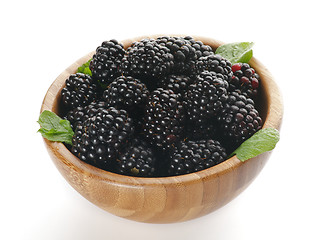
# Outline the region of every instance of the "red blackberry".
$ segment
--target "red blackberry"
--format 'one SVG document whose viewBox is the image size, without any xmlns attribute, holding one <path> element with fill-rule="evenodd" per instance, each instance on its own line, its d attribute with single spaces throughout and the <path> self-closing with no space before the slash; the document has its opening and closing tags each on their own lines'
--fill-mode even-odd
<svg viewBox="0 0 336 240">
<path fill-rule="evenodd" d="M 174 150 L 170 156 L 169 160 L 169 164 L 168 175 L 179 175 L 191 173 L 205 169 L 211 167 L 224 161 L 227 159 L 227 154 L 225 148 L 223 148 L 219 142 L 214 140 L 201 140 L 197 141 L 180 142 Z"/>
<path fill-rule="evenodd" d="M 187 90 L 189 85 L 193 82 L 193 79 L 188 76 L 184 75 L 178 75 L 172 74 L 174 75 L 169 75 L 163 78 L 158 81 L 158 87 L 160 88 L 167 89 L 171 90 L 176 94 L 184 95 L 185 94 Z"/>
<path fill-rule="evenodd" d="M 233 141 L 240 144 L 255 133 L 257 131 L 261 129 L 262 125 L 262 121 L 257 110 L 254 105 L 254 101 L 238 91 L 233 91 L 235 92 L 230 92 L 227 101 L 225 105 L 225 110 L 216 117 L 223 130 L 223 133 Z"/>
<path fill-rule="evenodd" d="M 217 73 L 219 73 L 223 75 L 225 80 L 228 81 L 232 78 L 233 74 L 231 68 L 231 62 L 227 60 L 221 56 L 216 54 L 217 55 L 211 55 L 204 57 L 199 58 L 196 64 L 197 71 L 200 72 L 205 71 L 203 70 L 213 71 Z"/>
<path fill-rule="evenodd" d="M 122 44 L 117 41 L 113 39 L 108 41 L 104 41 L 101 46 L 97 47 L 96 52 L 93 56 L 89 67 L 92 73 L 92 77 L 98 81 L 104 89 L 113 80 L 120 75 L 119 66 L 120 68 L 121 61 L 125 53 L 125 51 Z"/>
<path fill-rule="evenodd" d="M 118 155 L 115 169 L 116 173 L 133 176 L 144 177 L 150 177 L 154 176 L 156 168 L 155 166 L 156 162 L 156 158 L 155 158 L 153 150 L 149 147 L 145 141 L 138 139 L 133 139 L 132 143 L 121 153 Z"/>
<path fill-rule="evenodd" d="M 159 78 L 164 76 L 171 72 L 174 64 L 174 58 L 170 51 L 167 47 L 161 45 L 153 39 L 144 39 L 138 42 L 135 42 L 127 49 L 121 65 L 123 75 L 127 75 L 139 78 L 142 80 L 148 80 L 148 78 Z"/>
<path fill-rule="evenodd" d="M 61 91 L 61 100 L 65 108 L 69 110 L 73 109 L 79 106 L 85 106 L 89 104 L 95 100 L 97 96 L 97 86 L 94 82 L 90 76 L 82 73 L 77 73 L 75 74 L 71 74 L 68 79 L 66 79 L 65 83 L 65 87 Z"/>
<path fill-rule="evenodd" d="M 223 75 L 218 73 L 212 72 L 206 70 L 206 71 L 201 72 L 201 74 L 197 76 L 196 82 L 190 85 L 186 94 L 184 97 L 184 103 L 189 120 L 199 125 L 202 124 L 223 110 L 227 98 L 227 94 L 228 84 Z"/>
<path fill-rule="evenodd" d="M 145 108 L 145 112 L 143 132 L 146 139 L 154 146 L 164 151 L 171 148 L 174 144 L 181 136 L 183 129 L 185 117 L 182 103 L 179 99 L 178 95 L 174 94 L 174 92 L 170 90 L 165 90 L 161 88 L 158 88 L 151 93 L 149 100 Z"/>
<path fill-rule="evenodd" d="M 132 121 L 128 116 L 125 110 L 118 110 L 112 107 L 105 109 L 99 109 L 97 113 L 92 117 L 86 120 L 76 128 L 72 141 L 73 145 L 71 151 L 81 160 L 90 164 L 106 170 L 111 170 L 115 161 L 117 153 L 132 139 L 134 129 Z"/>
<path fill-rule="evenodd" d="M 230 88 L 229 86 L 230 91 L 235 91 L 233 90 L 239 89 L 244 93 L 245 93 L 250 97 L 254 98 L 257 94 L 260 78 L 259 76 L 251 66 L 247 63 L 237 63 L 232 66 L 233 75 L 229 82 Z"/>
<path fill-rule="evenodd" d="M 139 109 L 143 109 L 145 104 L 146 104 L 149 96 L 149 91 L 144 83 L 141 82 L 137 79 L 130 76 L 121 76 L 114 80 L 113 80 L 106 90 L 104 91 L 103 96 L 104 101 L 109 104 L 109 105 L 127 110 L 130 113 L 134 111 L 138 111 Z"/>
<path fill-rule="evenodd" d="M 81 106 L 78 107 L 70 111 L 69 111 L 65 117 L 66 120 L 70 121 L 72 129 L 75 130 L 77 126 L 77 125 L 81 124 L 86 120 L 89 118 L 94 116 L 98 111 L 98 110 L 102 108 L 103 109 L 107 108 L 107 104 L 104 102 L 93 102 L 88 105 L 83 107 Z"/>
</svg>

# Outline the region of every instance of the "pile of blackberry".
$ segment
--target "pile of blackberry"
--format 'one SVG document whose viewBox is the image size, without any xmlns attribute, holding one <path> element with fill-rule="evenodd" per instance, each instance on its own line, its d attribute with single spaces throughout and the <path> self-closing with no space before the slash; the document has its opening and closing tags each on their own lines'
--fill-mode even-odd
<svg viewBox="0 0 336 240">
<path fill-rule="evenodd" d="M 70 74 L 62 91 L 60 99 L 65 119 L 69 120 L 74 131 L 72 145 L 67 146 L 71 152 L 84 162 L 113 173 L 141 177 L 156 177 L 173 176 L 191 173 L 211 167 L 226 160 L 232 151 L 262 127 L 263 122 L 255 105 L 255 101 L 258 94 L 260 78 L 256 71 L 246 63 L 231 64 L 228 60 L 214 53 L 215 49 L 190 37 L 176 37 L 165 36 L 155 39 L 145 39 L 135 42 L 126 48 L 116 40 L 105 41 L 97 48 L 89 65 L 92 76 L 81 73 Z"/>
</svg>

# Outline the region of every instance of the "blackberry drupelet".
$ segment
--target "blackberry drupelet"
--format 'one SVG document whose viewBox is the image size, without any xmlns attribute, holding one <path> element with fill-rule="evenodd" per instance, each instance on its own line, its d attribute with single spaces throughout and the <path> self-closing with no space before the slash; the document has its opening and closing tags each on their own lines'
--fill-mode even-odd
<svg viewBox="0 0 336 240">
<path fill-rule="evenodd" d="M 197 141 L 180 142 L 174 150 L 170 156 L 170 162 L 168 172 L 169 175 L 179 175 L 191 173 L 205 169 L 213 166 L 222 162 L 226 160 L 228 156 L 225 149 L 218 141 L 214 140 L 201 140 Z"/>
<path fill-rule="evenodd" d="M 234 91 L 235 89 L 239 89 L 243 92 L 247 94 L 249 97 L 254 98 L 257 94 L 260 78 L 259 76 L 251 66 L 247 63 L 237 63 L 232 66 L 233 75 L 229 82 L 230 88 L 229 86 L 230 91 Z"/>
<path fill-rule="evenodd" d="M 107 108 L 107 104 L 104 102 L 93 102 L 88 105 L 83 107 L 81 106 L 78 107 L 68 112 L 66 116 L 65 117 L 66 120 L 70 121 L 71 126 L 74 131 L 78 125 L 81 124 L 86 120 L 91 117 L 92 117 L 97 113 L 100 108 L 105 109 Z"/>
<path fill-rule="evenodd" d="M 140 82 L 140 80 L 130 76 L 121 76 L 116 79 L 112 81 L 112 82 L 104 92 L 103 97 L 104 101 L 110 106 L 115 106 L 113 107 L 121 108 L 126 110 L 130 113 L 136 111 L 134 112 L 139 112 L 139 109 L 143 109 L 148 100 L 149 95 L 149 91 L 144 83 Z"/>
<path fill-rule="evenodd" d="M 167 47 L 161 45 L 153 39 L 144 39 L 138 42 L 135 42 L 127 49 L 121 65 L 123 75 L 127 76 L 131 76 L 139 78 L 143 81 L 153 80 L 153 78 L 159 78 L 164 76 L 170 73 L 173 67 L 174 63 L 174 58 L 170 51 Z M 152 81 L 148 81 L 150 82 L 155 85 Z"/>
<path fill-rule="evenodd" d="M 204 124 L 207 120 L 212 118 L 224 109 L 224 105 L 227 99 L 228 94 L 227 92 L 228 86 L 228 82 L 225 80 L 223 75 L 221 74 L 206 70 L 200 73 L 197 77 L 196 82 L 190 85 L 186 94 L 184 97 L 184 105 L 186 109 L 188 118 L 192 122 L 198 125 Z"/>
<path fill-rule="evenodd" d="M 228 99 L 225 105 L 225 110 L 220 114 L 217 117 L 218 122 L 220 125 L 224 135 L 225 135 L 232 141 L 238 144 L 240 144 L 251 136 L 256 132 L 261 129 L 262 125 L 262 120 L 257 110 L 254 105 L 254 101 L 250 98 L 247 97 L 239 91 L 235 91 L 229 93 Z"/>
<path fill-rule="evenodd" d="M 164 46 L 168 48 L 172 54 L 174 58 L 174 67 L 172 72 L 176 74 L 184 74 L 190 72 L 191 67 L 190 64 L 195 62 L 197 58 L 196 50 L 195 48 L 191 46 L 190 41 L 182 37 L 178 37 L 162 36 L 164 37 L 160 37 L 156 40 L 159 44 Z"/>
<path fill-rule="evenodd" d="M 61 91 L 61 100 L 63 104 L 67 111 L 75 108 L 79 106 L 85 106 L 89 104 L 95 100 L 97 96 L 97 86 L 94 82 L 92 78 L 88 75 L 81 73 L 77 73 L 75 74 L 71 74 L 67 80 L 66 78 L 65 87 Z"/>
<path fill-rule="evenodd" d="M 216 54 L 217 55 L 211 55 L 204 57 L 200 57 L 196 63 L 197 72 L 201 72 L 205 70 L 212 71 L 219 73 L 223 75 L 225 80 L 228 81 L 232 79 L 233 73 L 231 69 L 231 62 L 221 56 Z"/>
<path fill-rule="evenodd" d="M 104 88 L 109 85 L 109 83 L 121 74 L 119 68 L 123 57 L 125 53 L 125 51 L 122 44 L 117 41 L 113 39 L 108 41 L 104 41 L 101 46 L 97 47 L 96 52 L 93 56 L 89 66 L 92 73 L 92 77 L 99 82 L 102 87 Z"/>
<path fill-rule="evenodd" d="M 161 88 L 158 88 L 151 93 L 149 100 L 145 108 L 145 115 L 144 120 L 143 133 L 148 142 L 159 149 L 165 151 L 173 147 L 176 141 L 180 138 L 183 131 L 185 116 L 183 107 L 182 103 L 179 99 L 179 96 L 170 90 L 165 90 Z"/>
<path fill-rule="evenodd" d="M 154 176 L 156 168 L 155 163 L 156 165 L 156 159 L 153 151 L 144 140 L 142 140 L 135 138 L 132 142 L 123 152 L 119 154 L 116 161 L 116 165 L 115 169 L 116 173 L 133 176 L 144 177 L 150 177 Z"/>
<path fill-rule="evenodd" d="M 112 107 L 105 109 L 99 109 L 96 115 L 86 120 L 76 128 L 72 141 L 73 145 L 71 151 L 81 160 L 90 164 L 106 170 L 113 170 L 117 154 L 132 138 L 134 130 L 132 119 L 130 118 L 125 110 L 118 110 Z"/>
<path fill-rule="evenodd" d="M 173 91 L 175 94 L 179 94 L 183 96 L 186 92 L 188 88 L 188 86 L 192 83 L 194 79 L 189 77 L 190 76 L 183 75 L 179 75 L 171 74 L 173 75 L 169 75 L 163 78 L 158 81 L 158 88 L 168 89 Z"/>
</svg>

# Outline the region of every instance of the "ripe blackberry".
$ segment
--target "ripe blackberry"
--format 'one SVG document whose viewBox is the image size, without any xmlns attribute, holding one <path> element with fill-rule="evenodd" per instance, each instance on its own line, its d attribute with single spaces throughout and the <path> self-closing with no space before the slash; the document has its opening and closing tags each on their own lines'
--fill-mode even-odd
<svg viewBox="0 0 336 240">
<path fill-rule="evenodd" d="M 179 96 L 171 90 L 165 90 L 161 88 L 158 88 L 151 93 L 149 100 L 145 108 L 145 113 L 143 131 L 145 138 L 153 145 L 164 151 L 173 147 L 174 144 L 181 136 L 183 129 L 185 117 L 182 103 L 179 99 Z"/>
<path fill-rule="evenodd" d="M 164 46 L 168 48 L 172 54 L 174 58 L 174 64 L 173 73 L 178 74 L 182 74 L 187 73 L 189 72 L 191 67 L 190 64 L 195 62 L 196 58 L 197 60 L 196 48 L 192 47 L 189 40 L 186 39 L 182 37 L 178 37 L 162 36 L 164 37 L 160 37 L 156 40 L 159 44 Z"/>
<path fill-rule="evenodd" d="M 262 120 L 257 110 L 255 109 L 254 102 L 251 98 L 246 97 L 246 95 L 239 92 L 239 91 L 235 91 L 229 93 L 228 99 L 225 105 L 225 110 L 216 117 L 223 130 L 223 133 L 233 141 L 240 144 L 244 141 L 251 136 L 262 127 Z"/>
<path fill-rule="evenodd" d="M 185 138 L 189 140 L 197 140 L 208 139 L 212 139 L 215 137 L 217 129 L 212 119 L 200 124 L 196 124 L 192 122 L 187 122 L 187 123 L 185 127 Z"/>
<path fill-rule="evenodd" d="M 125 53 L 125 51 L 122 44 L 117 41 L 113 39 L 108 41 L 104 41 L 101 46 L 97 47 L 96 52 L 93 56 L 89 67 L 92 73 L 93 78 L 97 80 L 104 89 L 112 80 L 113 80 L 120 75 L 119 66 L 120 68 L 121 61 Z"/>
<path fill-rule="evenodd" d="M 121 65 L 123 75 L 127 75 L 139 78 L 142 80 L 148 80 L 148 78 L 158 78 L 162 77 L 166 75 L 172 70 L 174 63 L 174 58 L 170 51 L 167 47 L 161 45 L 153 39 L 144 39 L 138 42 L 135 42 L 127 49 Z"/>
<path fill-rule="evenodd" d="M 192 83 L 193 79 L 188 76 L 184 75 L 178 75 L 172 74 L 174 75 L 169 75 L 163 78 L 158 81 L 158 86 L 159 88 L 168 89 L 172 90 L 175 94 L 179 94 L 183 95 L 185 94 L 187 90 L 189 85 Z"/>
<path fill-rule="evenodd" d="M 105 109 L 107 108 L 107 104 L 104 102 L 93 102 L 88 105 L 83 107 L 82 106 L 76 107 L 78 108 L 73 109 L 67 113 L 67 114 L 64 118 L 69 121 L 73 130 L 75 130 L 77 126 L 81 124 L 86 120 L 91 117 L 92 117 L 97 113 L 100 108 Z"/>
<path fill-rule="evenodd" d="M 204 70 L 201 74 L 197 76 L 196 82 L 190 85 L 186 94 L 184 98 L 184 104 L 187 112 L 188 118 L 193 122 L 199 125 L 204 124 L 204 122 L 213 117 L 224 109 L 224 105 L 226 101 L 228 95 L 227 94 L 228 84 L 223 75 L 215 72 Z"/>
<path fill-rule="evenodd" d="M 196 62 L 199 58 L 211 55 L 214 55 L 213 49 L 208 45 L 207 45 L 200 41 L 196 41 L 196 40 L 189 36 L 183 38 L 188 41 L 188 42 L 194 50 L 196 54 L 196 60 L 192 60 L 189 62 L 188 63 L 189 68 L 187 73 L 191 75 L 194 75 L 196 71 Z"/>
<path fill-rule="evenodd" d="M 65 87 L 61 91 L 61 96 L 62 102 L 66 109 L 69 110 L 73 109 L 79 106 L 85 106 L 89 104 L 95 100 L 97 96 L 97 86 L 94 82 L 90 76 L 82 73 L 78 73 L 74 74 L 71 74 L 67 80 L 66 78 Z"/>
<path fill-rule="evenodd" d="M 130 113 L 134 111 L 138 111 L 139 109 L 143 109 L 148 99 L 149 95 L 149 91 L 144 83 L 141 82 L 137 79 L 130 76 L 121 76 L 114 80 L 113 80 L 106 90 L 104 91 L 103 96 L 104 101 L 110 105 L 115 107 L 122 108 L 126 110 Z"/>
<path fill-rule="evenodd" d="M 225 80 L 228 81 L 232 79 L 233 73 L 231 69 L 231 62 L 227 60 L 221 56 L 216 54 L 217 55 L 211 55 L 204 57 L 200 57 L 198 60 L 196 64 L 197 71 L 200 72 L 205 71 L 203 70 L 213 71 L 217 73 L 219 73 L 223 75 Z"/>
<path fill-rule="evenodd" d="M 191 173 L 205 169 L 211 167 L 224 161 L 227 159 L 227 154 L 225 148 L 223 148 L 219 142 L 214 140 L 200 140 L 198 141 L 193 141 L 181 142 L 174 150 L 170 156 L 170 162 L 168 172 L 169 175 L 179 175 Z"/>
<path fill-rule="evenodd" d="M 237 63 L 232 66 L 233 75 L 229 82 L 230 87 L 230 91 L 234 91 L 235 89 L 239 89 L 250 97 L 254 98 L 257 94 L 258 89 L 259 85 L 260 77 L 250 65 L 246 63 Z"/>
<path fill-rule="evenodd" d="M 150 177 L 154 176 L 156 168 L 155 163 L 156 165 L 156 159 L 153 151 L 148 145 L 145 141 L 138 139 L 134 139 L 130 145 L 121 153 L 119 154 L 117 158 L 115 172 L 126 175 L 144 177 Z"/>
<path fill-rule="evenodd" d="M 112 107 L 105 109 L 99 109 L 95 116 L 89 118 L 81 124 L 77 126 L 72 141 L 73 145 L 71 151 L 81 160 L 90 164 L 106 170 L 111 170 L 115 161 L 117 153 L 122 150 L 122 147 L 129 142 L 133 135 L 134 129 L 132 121 L 128 116 L 125 110 L 118 110 Z"/>
</svg>

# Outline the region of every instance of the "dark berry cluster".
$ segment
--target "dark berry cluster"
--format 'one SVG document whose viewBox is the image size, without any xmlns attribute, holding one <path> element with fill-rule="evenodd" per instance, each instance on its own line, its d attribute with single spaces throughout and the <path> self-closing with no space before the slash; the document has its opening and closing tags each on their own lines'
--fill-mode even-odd
<svg viewBox="0 0 336 240">
<path fill-rule="evenodd" d="M 89 104 L 96 99 L 97 95 L 97 85 L 90 76 L 82 73 L 77 73 L 75 74 L 71 74 L 67 80 L 64 87 L 61 92 L 62 102 L 66 109 L 71 109 L 75 108 L 79 106 L 85 106 Z"/>
<path fill-rule="evenodd" d="M 145 107 L 144 123 L 143 130 L 144 136 L 147 140 L 152 145 L 159 148 L 164 151 L 173 148 L 175 143 L 180 140 L 184 129 L 185 123 L 184 125 L 185 118 L 184 109 L 181 101 L 179 95 L 175 94 L 172 90 L 167 90 L 159 88 L 152 92 L 150 96 L 147 104 Z"/>
<path fill-rule="evenodd" d="M 125 53 L 123 45 L 114 39 L 108 41 L 104 41 L 101 46 L 97 47 L 96 52 L 93 57 L 90 63 L 90 68 L 92 75 L 101 85 L 106 86 L 114 80 L 114 78 L 120 75 L 120 69 L 119 71 L 121 61 Z"/>
<path fill-rule="evenodd" d="M 144 80 L 154 78 L 159 78 L 164 76 L 169 73 L 172 69 L 174 65 L 174 59 L 172 54 L 168 48 L 159 44 L 158 42 L 153 39 L 145 39 L 134 43 L 128 48 L 124 57 L 122 60 L 121 69 L 123 74 L 126 75 L 137 77 Z"/>
<path fill-rule="evenodd" d="M 169 158 L 169 166 L 168 173 L 171 175 L 177 175 L 195 172 L 211 167 L 226 160 L 227 156 L 225 148 L 223 148 L 219 142 L 215 140 L 201 140 L 197 141 L 180 142 L 176 147 L 172 153 Z"/>
<path fill-rule="evenodd" d="M 84 162 L 108 171 L 125 175 L 143 177 L 172 176 L 191 173 L 209 168 L 226 160 L 230 152 L 262 127 L 263 122 L 255 105 L 255 98 L 258 92 L 260 78 L 256 71 L 246 63 L 231 64 L 228 60 L 214 53 L 212 47 L 190 37 L 163 36 L 156 39 L 145 39 L 135 42 L 125 49 L 122 44 L 115 40 L 105 41 L 97 48 L 89 65 L 93 77 L 82 73 L 76 73 L 69 76 L 62 91 L 60 100 L 64 119 L 69 120 L 74 131 L 72 146 L 68 146 L 72 153 Z"/>
<path fill-rule="evenodd" d="M 254 101 L 246 95 L 237 90 L 229 93 L 228 99 L 226 102 L 224 110 L 218 116 L 218 122 L 219 122 L 224 134 L 230 138 L 233 141 L 240 143 L 248 138 L 252 135 L 262 127 L 262 120 L 258 112 L 255 107 Z"/>
<path fill-rule="evenodd" d="M 228 60 L 224 58 L 219 55 L 211 55 L 203 57 L 202 57 L 197 61 L 196 66 L 196 71 L 199 73 L 205 70 L 206 70 L 218 73 L 223 75 L 224 79 L 224 80 L 228 81 L 232 78 L 233 72 L 232 74 L 231 64 Z"/>
<path fill-rule="evenodd" d="M 196 123 L 194 124 L 199 124 L 203 123 L 207 120 L 212 118 L 224 110 L 224 105 L 228 96 L 227 90 L 228 88 L 228 83 L 222 74 L 211 71 L 205 70 L 200 73 L 197 77 L 194 83 L 189 85 L 186 94 L 184 98 L 184 104 L 190 121 Z"/>
<path fill-rule="evenodd" d="M 112 107 L 105 109 L 99 109 L 93 117 L 87 119 L 81 124 L 77 125 L 73 139 L 72 152 L 79 157 L 83 161 L 107 170 L 113 170 L 114 160 L 118 154 L 129 141 L 133 137 L 134 129 L 132 121 L 125 110 L 118 110 Z"/>
<path fill-rule="evenodd" d="M 115 171 L 118 173 L 127 175 L 136 176 L 150 177 L 155 176 L 155 167 L 156 157 L 153 151 L 147 143 L 147 142 L 141 139 L 135 138 L 130 144 L 128 152 L 127 150 L 118 155 L 116 160 L 116 164 Z"/>
<path fill-rule="evenodd" d="M 137 110 L 137 108 L 142 106 L 147 103 L 149 92 L 146 85 L 139 80 L 131 76 L 120 76 L 112 81 L 103 94 L 103 98 L 106 103 L 110 106 L 121 108 L 129 111 L 130 113 Z"/>
</svg>

